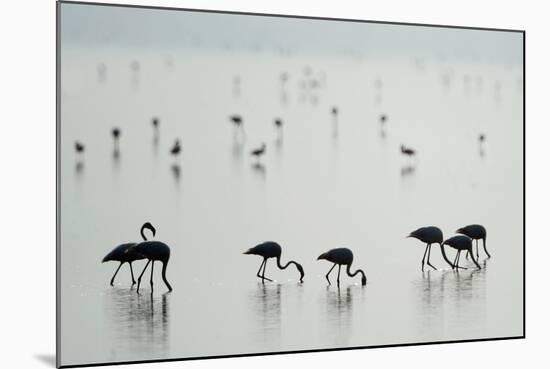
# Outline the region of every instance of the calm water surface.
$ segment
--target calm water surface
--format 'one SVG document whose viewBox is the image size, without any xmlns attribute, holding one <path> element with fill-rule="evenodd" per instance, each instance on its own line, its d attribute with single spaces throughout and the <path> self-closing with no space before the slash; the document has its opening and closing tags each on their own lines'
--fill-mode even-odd
<svg viewBox="0 0 550 369">
<path fill-rule="evenodd" d="M 313 56 L 287 58 L 264 53 L 185 52 L 62 48 L 61 119 L 61 364 L 141 360 L 511 336 L 522 335 L 522 172 L 522 95 L 518 86 L 521 69 L 482 62 L 456 61 L 430 61 L 420 71 L 410 59 L 362 59 Z M 143 294 L 135 294 L 126 265 L 120 270 L 114 288 L 107 285 L 118 264 L 100 262 L 104 255 L 119 243 L 140 240 L 139 227 L 148 220 L 158 228 L 156 238 L 170 244 L 172 252 L 167 274 L 175 290 L 168 294 L 160 278 L 160 266 L 155 268 L 155 290 L 151 295 L 146 273 Z M 488 230 L 488 248 L 494 258 L 480 257 L 481 271 L 462 257 L 466 270 L 455 273 L 446 266 L 437 247 L 432 248 L 432 262 L 440 270 L 420 271 L 424 245 L 404 236 L 423 225 L 438 225 L 448 237 L 459 227 L 471 223 L 483 223 Z M 324 276 L 331 264 L 315 259 L 327 249 L 344 246 L 354 250 L 354 266 L 365 269 L 369 282 L 362 288 L 360 280 L 343 277 L 341 287 L 327 286 Z M 283 246 L 283 263 L 293 258 L 304 265 L 306 276 L 302 285 L 293 266 L 280 272 L 270 260 L 266 274 L 276 282 L 263 284 L 254 276 L 262 260 L 241 252 L 265 240 L 275 240 Z M 301 90 L 305 65 L 311 65 L 312 75 L 324 81 L 314 92 Z M 227 117 L 235 113 L 243 114 L 246 136 L 234 130 Z M 265 141 L 268 151 L 258 166 L 248 153 Z M 419 158 L 410 161 L 398 152 L 401 143 L 417 148 Z M 115 152 L 110 130 L 115 125 L 122 129 L 119 151 Z M 182 155 L 176 160 L 168 153 L 176 137 L 182 141 Z M 73 149 L 75 139 L 86 144 L 86 152 L 78 158 Z M 98 81 L 97 65 L 100 61 L 108 65 L 104 81 Z M 275 116 L 285 121 L 281 136 L 272 124 Z M 283 89 L 278 75 L 285 70 L 291 76 Z M 453 70 L 449 88 L 442 83 L 443 73 Z M 157 134 L 150 123 L 153 116 L 161 118 Z M 329 112 L 334 104 L 340 109 L 336 123 Z M 478 145 L 478 134 L 485 133 L 488 141 L 482 148 Z M 389 115 L 383 131 L 378 118 L 381 113 Z M 139 73 L 130 69 L 131 60 L 140 60 Z M 139 274 L 145 262 L 134 262 L 134 271 Z M 241 81 L 237 92 L 232 80 L 237 74 Z M 376 78 L 383 82 L 381 88 L 374 87 Z"/>
</svg>

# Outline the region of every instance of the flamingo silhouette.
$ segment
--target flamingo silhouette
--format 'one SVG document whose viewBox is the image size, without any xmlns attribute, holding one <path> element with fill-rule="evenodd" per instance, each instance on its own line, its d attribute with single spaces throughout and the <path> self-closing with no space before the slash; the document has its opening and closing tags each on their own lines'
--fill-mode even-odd
<svg viewBox="0 0 550 369">
<path fill-rule="evenodd" d="M 478 242 L 480 239 L 483 240 L 483 244 L 484 250 L 489 259 L 492 256 L 487 252 L 486 243 L 486 229 L 481 225 L 476 224 L 472 224 L 458 229 L 456 232 L 457 233 L 465 235 L 476 241 L 476 253 L 477 259 L 479 259 Z"/>
<path fill-rule="evenodd" d="M 273 281 L 265 276 L 265 271 L 268 258 L 276 258 L 277 263 L 277 267 L 282 270 L 286 269 L 289 265 L 294 264 L 300 274 L 300 282 L 303 282 L 304 272 L 302 265 L 292 260 L 283 266 L 280 261 L 282 249 L 278 243 L 271 241 L 267 241 L 253 247 L 243 253 L 249 255 L 257 255 L 263 257 L 263 260 L 257 273 L 257 277 L 261 278 L 264 284 L 264 280 Z M 263 273 L 260 276 L 260 271 Z"/>
<path fill-rule="evenodd" d="M 120 263 L 114 274 L 111 279 L 110 285 L 113 286 L 115 278 L 119 270 L 124 263 L 128 263 L 130 267 L 132 282 L 132 286 L 137 283 L 135 282 L 132 266 L 132 262 L 138 260 L 144 259 L 144 257 L 133 250 L 128 250 L 137 243 L 125 243 L 116 247 L 103 258 L 102 263 L 109 261 L 119 261 Z M 150 223 L 146 223 L 142 225 L 140 233 L 144 241 L 148 240 L 147 239 L 144 233 L 144 230 L 147 229 L 151 230 L 154 237 L 155 233 L 155 228 L 149 227 Z"/>
<path fill-rule="evenodd" d="M 460 255 L 462 251 L 467 251 L 470 255 L 472 260 L 479 270 L 482 267 L 478 264 L 473 255 L 472 248 L 472 239 L 466 236 L 462 235 L 456 235 L 444 241 L 441 246 L 443 251 L 443 245 L 448 245 L 458 251 L 453 264 L 454 268 L 467 269 L 459 266 Z"/>
<path fill-rule="evenodd" d="M 361 269 L 357 269 L 355 272 L 351 273 L 351 265 L 353 261 L 353 254 L 351 250 L 347 248 L 336 248 L 328 251 L 320 255 L 316 260 L 326 260 L 335 263 L 326 275 L 326 278 L 330 286 L 331 283 L 329 277 L 330 274 L 336 265 L 338 265 L 338 270 L 337 285 L 340 286 L 340 274 L 342 264 L 347 266 L 346 271 L 349 277 L 353 277 L 359 273 L 361 273 L 362 277 L 361 281 L 362 285 L 366 285 L 367 279 L 365 273 Z"/>
<path fill-rule="evenodd" d="M 265 153 L 266 149 L 266 144 L 264 143 L 262 143 L 260 148 L 255 149 L 251 151 L 250 155 L 256 157 L 259 163 L 259 158 Z"/>
<path fill-rule="evenodd" d="M 166 277 L 166 271 L 168 262 L 170 258 L 170 247 L 164 243 L 159 241 L 145 241 L 129 247 L 126 251 L 128 253 L 135 252 L 148 259 L 148 261 L 143 270 L 138 278 L 137 289 L 138 294 L 142 277 L 150 263 L 151 265 L 151 278 L 150 276 L 151 294 L 153 291 L 153 282 L 154 262 L 158 261 L 162 262 L 162 279 L 170 291 L 173 290 Z M 148 221 L 144 226 L 151 230 L 155 235 L 156 231 L 155 229 Z"/>
<path fill-rule="evenodd" d="M 401 145 L 400 150 L 401 148 L 401 153 L 410 157 L 414 156 L 416 155 L 416 151 L 413 149 L 409 147 L 405 147 L 404 145 Z"/>
<path fill-rule="evenodd" d="M 180 139 L 176 139 L 174 143 L 174 146 L 171 148 L 170 153 L 175 156 L 178 156 L 181 151 Z"/>
<path fill-rule="evenodd" d="M 75 142 L 75 151 L 78 153 L 83 153 L 85 148 L 84 144 L 80 143 L 82 142 L 76 141 Z"/>
<path fill-rule="evenodd" d="M 433 226 L 429 226 L 425 227 L 422 227 L 410 233 L 407 237 L 418 239 L 422 242 L 426 243 L 426 247 L 424 255 L 422 261 L 422 271 L 424 271 L 424 267 L 427 253 L 427 264 L 435 270 L 438 270 L 430 262 L 431 245 L 435 243 L 440 244 L 442 255 L 446 262 L 454 269 L 454 264 L 450 262 L 445 253 L 443 246 L 443 234 L 441 230 L 437 227 Z"/>
</svg>

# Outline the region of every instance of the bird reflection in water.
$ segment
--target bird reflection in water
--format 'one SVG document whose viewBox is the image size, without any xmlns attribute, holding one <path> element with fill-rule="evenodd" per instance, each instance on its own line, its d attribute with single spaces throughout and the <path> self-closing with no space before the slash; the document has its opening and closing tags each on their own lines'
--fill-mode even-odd
<svg viewBox="0 0 550 369">
<path fill-rule="evenodd" d="M 253 310 L 259 322 L 258 327 L 259 331 L 255 333 L 261 337 L 265 343 L 276 343 L 272 341 L 280 342 L 281 336 L 281 291 L 282 285 L 278 283 L 270 283 L 268 284 L 258 283 L 255 289 L 250 294 L 250 299 Z"/>
<path fill-rule="evenodd" d="M 257 174 L 257 176 L 261 178 L 263 180 L 265 180 L 266 176 L 266 169 L 265 165 L 259 162 L 255 162 L 257 163 L 252 164 L 251 169 L 252 167 L 253 172 Z"/>
<path fill-rule="evenodd" d="M 106 302 L 105 307 L 106 313 L 111 319 L 109 329 L 116 337 L 113 341 L 121 352 L 132 351 L 144 357 L 166 357 L 169 353 L 169 294 L 164 294 L 160 296 L 151 294 L 136 294 L 135 290 L 126 288 L 108 288 L 105 297 Z"/>
<path fill-rule="evenodd" d="M 326 291 L 327 320 L 329 323 L 329 331 L 328 333 L 333 340 L 333 344 L 340 346 L 344 346 L 349 344 L 349 340 L 353 326 L 352 321 L 353 306 L 355 295 L 358 293 L 362 294 L 363 292 L 361 286 L 349 286 L 345 289 L 343 288 L 327 286 Z"/>
<path fill-rule="evenodd" d="M 178 182 L 180 181 L 181 173 L 181 168 L 179 164 L 177 163 L 175 163 L 171 165 L 171 170 L 173 177 L 176 182 Z"/>
<path fill-rule="evenodd" d="M 446 295 L 445 291 L 448 277 L 452 278 L 454 274 L 451 270 L 441 272 L 436 272 L 428 270 L 422 273 L 422 279 L 414 283 L 415 293 L 421 300 L 418 306 L 419 326 L 420 336 L 428 332 L 435 332 L 436 335 L 443 336 L 444 332 L 443 320 L 442 319 L 444 312 L 444 300 Z"/>
<path fill-rule="evenodd" d="M 415 173 L 416 167 L 417 166 L 411 165 L 406 165 L 402 167 L 401 168 L 400 173 L 403 178 L 410 176 L 411 176 Z"/>
<path fill-rule="evenodd" d="M 81 159 L 80 159 L 76 161 L 75 166 L 75 173 L 77 177 L 81 176 L 83 174 L 84 168 L 84 161 Z"/>
<path fill-rule="evenodd" d="M 118 147 L 116 147 L 113 149 L 112 156 L 112 168 L 115 172 L 119 170 L 120 168 L 120 163 L 121 155 L 120 151 Z"/>
<path fill-rule="evenodd" d="M 486 298 L 486 268 L 480 269 L 473 268 L 456 272 L 448 270 L 442 272 L 427 271 L 422 273 L 422 278 L 414 287 L 421 300 L 417 310 L 420 317 L 419 331 L 421 336 L 429 331 L 430 337 L 443 337 L 451 329 L 456 329 L 460 331 L 466 329 L 470 330 L 477 327 L 483 330 L 483 324 L 486 320 L 485 309 L 479 309 L 479 302 L 482 302 L 481 306 L 485 306 L 484 302 Z M 445 316 L 453 316 L 458 319 L 456 325 L 452 327 L 445 327 Z"/>
</svg>

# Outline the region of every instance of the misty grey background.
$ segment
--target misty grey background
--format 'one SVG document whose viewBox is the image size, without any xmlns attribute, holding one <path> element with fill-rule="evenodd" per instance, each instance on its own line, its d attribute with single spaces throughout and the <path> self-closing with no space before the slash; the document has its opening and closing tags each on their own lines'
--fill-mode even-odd
<svg viewBox="0 0 550 369">
<path fill-rule="evenodd" d="M 61 9 L 61 266 L 61 365 L 157 359 L 512 336 L 522 335 L 523 303 L 522 35 L 518 33 L 467 30 L 62 4 Z M 120 271 L 114 288 L 107 284 L 117 264 L 100 264 L 101 258 L 117 244 L 139 240 L 139 226 L 149 220 L 158 228 L 157 238 L 173 248 L 167 275 L 175 290 L 168 295 L 158 273 L 152 296 L 147 282 L 142 296 L 130 289 L 127 265 Z M 423 225 L 439 225 L 448 238 L 459 226 L 480 222 L 488 228 L 488 247 L 494 258 L 482 260 L 483 269 L 451 272 L 434 246 L 431 260 L 441 271 L 419 271 L 424 246 L 403 236 Z M 321 252 L 340 246 L 350 247 L 355 253 L 354 267 L 365 269 L 369 282 L 364 288 L 344 275 L 341 288 L 327 287 L 324 276 L 331 264 L 314 260 Z M 255 276 L 261 260 L 241 253 L 263 240 L 275 240 L 283 246 L 283 261 L 294 259 L 304 264 L 305 284 L 298 284 L 295 268 L 279 271 L 269 262 L 266 274 L 277 281 L 263 286 Z M 237 139 L 227 117 L 235 112 L 244 116 L 247 140 Z M 301 90 L 305 66 L 311 66 L 312 78 L 324 81 L 315 93 Z M 259 170 L 247 153 L 264 141 L 268 150 Z M 122 129 L 119 159 L 114 158 L 110 129 L 115 125 Z M 398 153 L 401 142 L 418 149 L 418 159 L 409 161 Z M 167 153 L 177 136 L 183 142 L 182 156 L 176 160 Z M 284 119 L 283 136 L 279 136 L 272 123 L 275 116 Z M 74 140 L 85 142 L 86 152 L 79 158 L 74 152 Z M 151 117 L 160 117 L 160 131 L 155 145 Z M 334 104 L 340 108 L 337 132 L 329 110 Z M 97 68 L 100 63 L 107 65 L 105 81 L 99 82 Z M 381 113 L 389 114 L 385 132 L 381 132 L 378 118 Z M 487 134 L 487 144 L 480 149 L 477 140 L 479 133 Z M 240 77 L 240 96 L 234 96 L 234 76 Z M 283 90 L 279 77 L 284 71 L 291 76 Z M 139 73 L 130 69 L 133 60 L 139 61 Z M 135 263 L 135 273 L 141 271 L 144 261 Z"/>
</svg>

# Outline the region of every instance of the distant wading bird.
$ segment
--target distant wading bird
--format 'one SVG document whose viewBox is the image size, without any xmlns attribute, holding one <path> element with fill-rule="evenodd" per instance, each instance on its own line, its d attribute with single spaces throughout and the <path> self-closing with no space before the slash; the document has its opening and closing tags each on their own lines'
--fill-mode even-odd
<svg viewBox="0 0 550 369">
<path fill-rule="evenodd" d="M 347 265 L 346 271 L 349 277 L 353 277 L 359 273 L 361 273 L 362 277 L 361 281 L 362 285 L 366 285 L 367 279 L 365 273 L 361 269 L 357 269 L 355 272 L 351 273 L 351 265 L 353 261 L 353 254 L 351 250 L 347 248 L 336 248 L 330 250 L 327 252 L 320 255 L 316 260 L 326 260 L 335 264 L 332 267 L 326 275 L 326 278 L 330 286 L 330 281 L 329 276 L 332 271 L 337 264 L 338 266 L 338 270 L 337 285 L 340 286 L 340 273 L 342 265 Z"/>
<path fill-rule="evenodd" d="M 153 280 L 154 262 L 158 261 L 162 262 L 162 279 L 171 292 L 172 288 L 166 278 L 166 271 L 168 262 L 170 258 L 170 247 L 164 243 L 159 241 L 145 241 L 129 247 L 126 251 L 127 253 L 134 252 L 148 259 L 148 261 L 143 270 L 138 278 L 137 292 L 139 293 L 140 286 L 142 277 L 151 262 L 151 277 L 150 277 L 151 293 L 153 290 Z M 155 234 L 156 232 L 155 228 L 148 222 L 142 226 L 149 229 Z"/>
<path fill-rule="evenodd" d="M 401 149 L 401 153 L 410 157 L 411 157 L 416 155 L 416 151 L 414 149 L 406 147 L 402 144 L 400 148 Z"/>
<path fill-rule="evenodd" d="M 111 131 L 114 141 L 114 155 L 115 157 L 118 156 L 119 152 L 119 140 L 121 132 L 121 131 L 118 127 L 114 127 Z"/>
<path fill-rule="evenodd" d="M 255 156 L 259 162 L 259 158 L 265 153 L 266 149 L 266 144 L 262 142 L 261 147 L 251 151 L 250 155 L 253 156 Z"/>
<path fill-rule="evenodd" d="M 244 128 L 242 116 L 235 114 L 236 115 L 231 115 L 229 118 L 235 128 L 235 133 L 236 135 L 239 130 L 243 135 L 246 135 Z"/>
<path fill-rule="evenodd" d="M 77 141 L 75 143 L 75 151 L 78 153 L 83 153 L 85 148 L 83 144 L 81 142 Z"/>
<path fill-rule="evenodd" d="M 453 248 L 457 250 L 457 254 L 454 261 L 453 265 L 455 268 L 468 269 L 459 266 L 460 255 L 462 251 L 467 251 L 470 255 L 472 260 L 479 270 L 482 267 L 478 264 L 473 255 L 472 248 L 472 241 L 469 237 L 462 235 L 458 235 L 450 238 L 444 241 L 441 246 L 443 251 L 443 245 L 448 245 Z"/>
<path fill-rule="evenodd" d="M 110 282 L 110 285 L 113 286 L 115 278 L 119 270 L 123 264 L 127 262 L 130 267 L 132 282 L 132 287 L 136 282 L 133 275 L 132 262 L 134 261 L 144 259 L 144 256 L 141 255 L 132 250 L 128 251 L 132 246 L 136 245 L 136 243 L 125 243 L 116 247 L 109 253 L 103 258 L 102 262 L 113 261 L 119 261 L 120 263 L 113 276 Z M 140 232 L 142 237 L 145 242 L 147 239 L 144 233 L 144 229 L 150 229 L 155 236 L 155 229 L 147 227 L 149 223 L 145 223 L 141 228 Z"/>
<path fill-rule="evenodd" d="M 476 256 L 479 260 L 478 242 L 480 239 L 483 240 L 483 247 L 486 254 L 489 259 L 492 256 L 488 252 L 486 246 L 486 229 L 481 225 L 476 224 L 472 224 L 461 228 L 456 231 L 456 233 L 462 234 L 467 236 L 476 241 Z"/>
<path fill-rule="evenodd" d="M 433 226 L 429 226 L 425 227 L 422 227 L 410 233 L 407 237 L 418 239 L 422 242 L 426 243 L 426 247 L 424 255 L 422 261 L 422 271 L 424 271 L 424 267 L 427 253 L 427 264 L 435 270 L 438 270 L 430 262 L 431 245 L 435 243 L 440 244 L 442 255 L 446 262 L 454 269 L 454 264 L 450 262 L 445 253 L 443 245 L 443 234 L 441 230 L 437 227 Z"/>
<path fill-rule="evenodd" d="M 174 146 L 171 148 L 170 153 L 176 157 L 177 156 L 178 156 L 181 151 L 180 139 L 176 139 L 174 143 Z"/>
<path fill-rule="evenodd" d="M 277 267 L 282 270 L 286 269 L 289 265 L 294 264 L 300 274 L 300 282 L 303 282 L 304 272 L 303 268 L 300 264 L 296 262 L 291 260 L 287 264 L 283 266 L 280 262 L 281 253 L 282 251 L 281 246 L 277 243 L 272 241 L 268 241 L 257 245 L 244 252 L 244 254 L 249 255 L 257 255 L 263 257 L 263 260 L 257 273 L 257 277 L 262 279 L 262 283 L 264 283 L 264 280 L 273 281 L 265 276 L 265 271 L 268 258 L 276 258 L 277 263 Z"/>
</svg>

